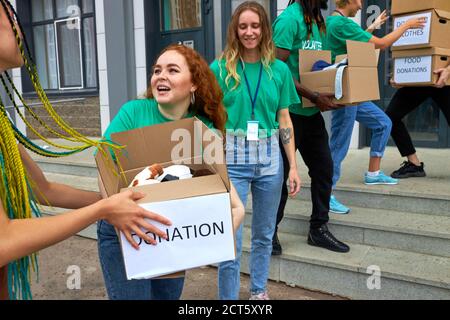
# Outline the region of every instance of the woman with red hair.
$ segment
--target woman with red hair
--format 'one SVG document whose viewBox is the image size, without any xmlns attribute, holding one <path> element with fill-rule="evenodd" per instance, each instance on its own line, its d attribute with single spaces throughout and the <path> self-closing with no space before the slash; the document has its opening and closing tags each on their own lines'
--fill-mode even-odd
<svg viewBox="0 0 450 320">
<path fill-rule="evenodd" d="M 106 139 L 110 140 L 111 134 L 178 120 L 186 118 L 197 117 L 210 128 L 214 128 L 223 133 L 227 117 L 222 101 L 223 95 L 215 77 L 205 60 L 194 50 L 182 45 L 171 45 L 160 54 L 154 66 L 146 99 L 132 101 L 125 104 L 111 123 L 105 134 Z M 109 298 L 113 300 L 176 300 L 180 298 L 185 278 L 170 279 L 138 280 L 127 281 L 126 275 L 118 237 L 113 227 L 105 221 L 98 223 L 99 254 Z M 244 208 L 233 186 L 231 186 L 231 195 L 233 219 L 233 225 L 237 228 L 241 224 L 244 214 Z"/>
</svg>

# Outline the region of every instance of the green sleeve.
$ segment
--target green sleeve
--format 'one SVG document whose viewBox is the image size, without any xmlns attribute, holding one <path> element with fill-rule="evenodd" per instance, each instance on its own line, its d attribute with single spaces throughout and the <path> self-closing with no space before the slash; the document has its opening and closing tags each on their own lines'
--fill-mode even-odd
<svg viewBox="0 0 450 320">
<path fill-rule="evenodd" d="M 287 50 L 292 51 L 294 42 L 298 31 L 297 25 L 293 19 L 289 19 L 288 17 L 280 16 L 276 21 L 273 28 L 274 33 L 273 38 L 276 47 Z"/>
<path fill-rule="evenodd" d="M 278 110 L 280 110 L 288 108 L 292 105 L 301 103 L 294 83 L 292 75 L 288 67 L 284 62 L 280 61 L 281 71 L 281 77 L 283 81 L 280 94 L 280 99 L 278 107 Z"/>
<path fill-rule="evenodd" d="M 336 28 L 334 31 L 338 37 L 339 37 L 345 41 L 346 40 L 351 40 L 363 42 L 369 42 L 369 41 L 373 36 L 372 34 L 364 30 L 357 24 L 353 21 L 349 19 L 342 26 L 341 28 Z"/>
<path fill-rule="evenodd" d="M 104 136 L 106 140 L 111 140 L 111 134 L 116 133 L 127 131 L 135 129 L 134 126 L 134 122 L 135 116 L 134 118 L 135 109 L 134 111 L 135 102 L 131 101 L 122 106 L 119 112 L 113 120 L 112 120 L 105 133 Z"/>
</svg>

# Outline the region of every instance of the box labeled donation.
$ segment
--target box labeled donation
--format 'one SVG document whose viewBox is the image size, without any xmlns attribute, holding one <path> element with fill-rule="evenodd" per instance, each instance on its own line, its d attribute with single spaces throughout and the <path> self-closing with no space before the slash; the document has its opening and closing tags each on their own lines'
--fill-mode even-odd
<svg viewBox="0 0 450 320">
<path fill-rule="evenodd" d="M 223 139 L 215 132 L 206 127 L 197 117 L 138 129 L 111 135 L 112 141 L 126 148 L 116 156 L 116 162 L 107 148 L 95 155 L 101 181 L 108 196 L 112 195 L 127 189 L 132 189 L 146 195 L 138 204 L 145 209 L 166 217 L 172 222 L 172 226 L 165 226 L 153 221 L 148 221 L 167 234 L 167 240 L 148 232 L 149 236 L 157 242 L 156 246 L 151 245 L 134 233 L 133 238 L 139 245 L 139 250 L 135 250 L 120 232 L 120 240 L 128 280 L 158 278 L 202 266 L 235 259 L 235 249 L 230 194 L 230 184 L 227 172 L 223 147 Z M 141 173 L 156 167 L 166 170 L 176 169 L 165 175 L 166 181 L 155 181 L 141 186 L 136 182 L 143 177 Z M 183 177 L 173 177 L 174 172 L 181 172 Z"/>
<path fill-rule="evenodd" d="M 421 29 L 420 28 L 407 30 L 400 39 L 395 42 L 392 47 L 392 51 L 399 50 L 435 47 L 446 48 L 450 48 L 450 12 L 436 9 L 428 11 L 394 17 L 394 29 L 398 29 L 402 25 L 412 18 L 426 18 L 425 28 Z"/>
<path fill-rule="evenodd" d="M 397 87 L 406 86 L 432 86 L 437 83 L 439 76 L 433 73 L 435 70 L 447 67 L 450 62 L 450 49 L 436 48 L 427 48 L 429 49 L 406 50 L 393 52 L 393 63 L 394 67 L 393 74 L 393 86 Z M 450 78 L 446 83 L 450 86 Z"/>
</svg>

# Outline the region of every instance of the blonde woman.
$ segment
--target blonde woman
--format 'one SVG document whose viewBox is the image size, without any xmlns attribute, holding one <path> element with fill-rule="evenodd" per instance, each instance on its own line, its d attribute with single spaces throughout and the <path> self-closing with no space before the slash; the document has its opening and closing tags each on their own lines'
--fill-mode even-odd
<svg viewBox="0 0 450 320">
<path fill-rule="evenodd" d="M 275 59 L 275 49 L 272 39 L 272 34 L 267 15 L 263 7 L 255 1 L 243 3 L 236 9 L 228 29 L 227 44 L 223 54 L 211 66 L 224 93 L 224 105 L 228 112 L 227 131 L 227 163 L 230 178 L 235 186 L 244 205 L 251 186 L 253 210 L 251 231 L 252 235 L 250 256 L 251 300 L 268 300 L 267 285 L 272 247 L 272 239 L 275 228 L 277 210 L 280 199 L 283 180 L 283 162 L 278 141 L 278 129 L 283 146 L 289 160 L 289 180 L 291 196 L 295 196 L 300 190 L 300 179 L 298 175 L 294 148 L 293 129 L 288 108 L 299 101 L 289 69 L 283 62 Z M 237 259 L 219 265 L 219 299 L 234 300 L 239 299 L 240 279 L 240 259 L 242 251 L 242 226 L 237 233 Z"/>
</svg>

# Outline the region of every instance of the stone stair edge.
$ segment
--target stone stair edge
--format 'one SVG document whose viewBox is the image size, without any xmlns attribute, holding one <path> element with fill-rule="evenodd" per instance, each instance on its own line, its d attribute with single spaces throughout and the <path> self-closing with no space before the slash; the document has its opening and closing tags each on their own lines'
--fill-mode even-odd
<svg viewBox="0 0 450 320">
<path fill-rule="evenodd" d="M 358 248 L 364 252 L 364 255 L 361 259 L 361 264 L 350 263 L 351 259 L 347 259 L 346 264 L 339 262 L 333 261 L 332 258 L 328 259 L 313 258 L 299 255 L 284 254 L 276 258 L 300 262 L 348 271 L 356 272 L 362 274 L 367 274 L 367 267 L 363 266 L 362 263 L 370 253 L 371 249 L 377 249 L 376 247 L 367 245 L 348 243 L 352 249 Z M 383 270 L 383 277 L 398 280 L 406 281 L 428 285 L 450 290 L 450 277 L 444 284 L 433 279 L 425 278 L 421 275 L 413 276 L 407 275 L 397 272 Z M 380 248 L 394 255 L 400 253 L 418 257 L 419 256 L 442 259 L 446 260 L 450 265 L 450 258 L 409 252 L 401 250 L 385 248 Z M 297 248 L 296 253 L 301 252 L 301 247 L 310 247 L 306 242 L 307 237 L 295 235 L 287 235 L 289 237 L 298 239 L 297 243 L 301 243 L 300 248 Z M 243 248 L 246 252 L 250 252 L 249 238 L 244 236 Z M 287 234 L 279 233 L 280 239 L 283 241 Z M 247 235 L 249 232 L 248 228 L 245 228 Z M 352 251 L 346 255 L 352 255 Z M 324 250 L 326 249 L 316 248 L 319 250 Z"/>
</svg>

